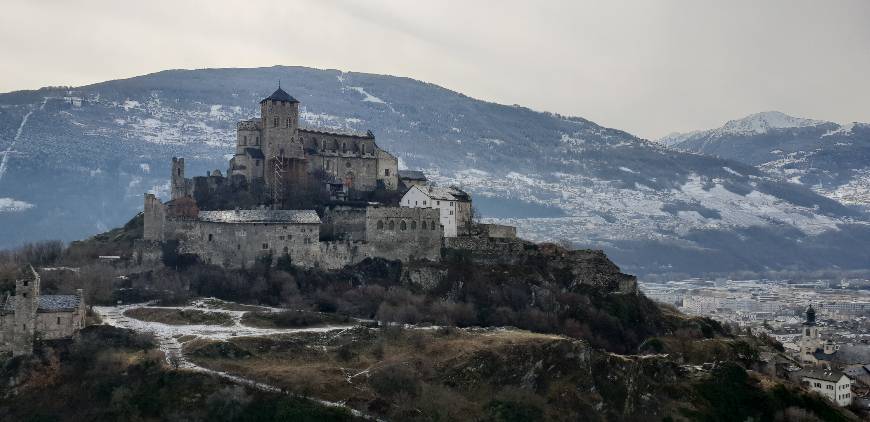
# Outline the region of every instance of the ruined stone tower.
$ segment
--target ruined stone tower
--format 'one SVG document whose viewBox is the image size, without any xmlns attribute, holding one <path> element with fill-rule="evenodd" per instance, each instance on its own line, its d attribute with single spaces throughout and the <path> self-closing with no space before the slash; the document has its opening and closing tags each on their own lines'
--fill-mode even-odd
<svg viewBox="0 0 870 422">
<path fill-rule="evenodd" d="M 184 158 L 180 158 L 172 157 L 172 164 L 171 187 L 171 199 L 175 199 L 188 196 L 187 184 L 185 179 Z"/>
<path fill-rule="evenodd" d="M 38 304 L 40 277 L 31 266 L 22 270 L 20 279 L 16 279 L 15 286 L 16 292 L 14 297 L 15 303 L 14 324 L 12 340 L 12 348 L 13 356 L 26 355 L 32 354 L 35 334 L 36 322 L 36 316 Z"/>
</svg>

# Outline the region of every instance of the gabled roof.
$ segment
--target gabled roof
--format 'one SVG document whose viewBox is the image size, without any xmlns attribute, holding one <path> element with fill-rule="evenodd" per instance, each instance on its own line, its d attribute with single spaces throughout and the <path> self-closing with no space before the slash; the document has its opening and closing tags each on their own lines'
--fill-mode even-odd
<svg viewBox="0 0 870 422">
<path fill-rule="evenodd" d="M 76 295 L 39 295 L 38 302 L 37 312 L 52 312 L 71 311 L 76 309 L 80 305 L 81 298 Z M 4 313 L 9 312 L 14 312 L 15 306 L 15 301 L 14 296 L 7 296 L 4 303 L 0 304 L 0 308 Z"/>
<path fill-rule="evenodd" d="M 427 196 L 432 199 L 438 200 L 457 201 L 469 201 L 470 197 L 466 192 L 454 187 L 444 187 L 422 186 L 415 186 L 414 188 L 418 189 Z"/>
<path fill-rule="evenodd" d="M 300 102 L 294 98 L 282 89 L 280 87 L 268 97 L 263 99 L 260 103 L 268 101 L 274 101 L 296 103 Z"/>
<path fill-rule="evenodd" d="M 199 221 L 221 223 L 244 223 L 251 224 L 255 223 L 290 224 L 318 224 L 322 221 L 314 210 L 256 210 L 237 210 L 215 211 L 200 211 L 198 217 Z"/>
<path fill-rule="evenodd" d="M 370 139 L 374 139 L 374 134 L 370 130 L 364 133 L 355 131 L 347 130 L 340 131 L 332 129 L 320 128 L 304 127 L 306 128 L 299 128 L 299 132 L 328 136 L 332 136 L 349 137 Z"/>
<path fill-rule="evenodd" d="M 830 382 L 836 382 L 840 380 L 845 374 L 839 371 L 834 370 L 814 369 L 804 369 L 799 372 L 801 377 L 813 379 L 822 380 Z"/>
<path fill-rule="evenodd" d="M 398 170 L 398 175 L 400 179 L 415 180 L 427 181 L 425 174 L 421 171 L 413 170 Z"/>
</svg>

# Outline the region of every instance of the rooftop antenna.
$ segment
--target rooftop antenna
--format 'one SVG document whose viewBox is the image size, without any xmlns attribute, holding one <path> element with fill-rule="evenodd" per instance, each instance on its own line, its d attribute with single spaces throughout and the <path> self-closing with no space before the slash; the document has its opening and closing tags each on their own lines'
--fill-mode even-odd
<svg viewBox="0 0 870 422">
<path fill-rule="evenodd" d="M 281 87 L 281 83 L 279 78 L 278 83 L 278 89 L 282 88 Z"/>
</svg>

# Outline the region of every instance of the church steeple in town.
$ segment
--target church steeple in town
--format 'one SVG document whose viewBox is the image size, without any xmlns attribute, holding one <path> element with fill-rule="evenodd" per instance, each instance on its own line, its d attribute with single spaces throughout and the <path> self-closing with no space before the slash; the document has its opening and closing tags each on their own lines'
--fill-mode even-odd
<svg viewBox="0 0 870 422">
<path fill-rule="evenodd" d="M 812 305 L 809 305 L 809 306 L 806 311 L 806 319 L 803 325 L 808 326 L 812 326 L 816 325 L 816 314 L 814 309 Z"/>
</svg>

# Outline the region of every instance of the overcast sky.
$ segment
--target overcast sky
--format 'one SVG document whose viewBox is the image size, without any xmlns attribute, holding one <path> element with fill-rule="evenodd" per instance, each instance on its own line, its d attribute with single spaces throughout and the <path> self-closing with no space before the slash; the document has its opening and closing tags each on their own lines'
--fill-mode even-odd
<svg viewBox="0 0 870 422">
<path fill-rule="evenodd" d="M 79 1 L 1 0 L 0 15 L 0 92 L 52 85 L 79 85 L 175 68 L 240 67 L 296 65 L 405 76 L 435 83 L 480 99 L 579 116 L 647 138 L 655 138 L 671 132 L 714 127 L 730 119 L 765 110 L 778 110 L 794 115 L 838 122 L 870 121 L 870 0 L 759 0 L 513 1 L 497 0 L 373 1 L 328 0 L 306 1 Z"/>
</svg>

